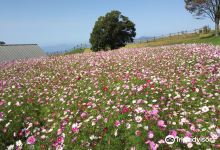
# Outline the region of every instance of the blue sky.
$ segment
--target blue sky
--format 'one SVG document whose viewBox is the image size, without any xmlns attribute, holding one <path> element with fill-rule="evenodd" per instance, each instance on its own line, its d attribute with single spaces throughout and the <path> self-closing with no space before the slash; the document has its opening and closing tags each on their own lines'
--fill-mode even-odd
<svg viewBox="0 0 220 150">
<path fill-rule="evenodd" d="M 128 16 L 136 25 L 137 33 L 137 37 L 146 36 L 152 36 L 176 32 L 184 30 L 190 30 L 207 25 L 213 26 L 211 21 L 209 19 L 199 20 L 195 19 L 192 15 L 185 10 L 184 5 L 184 0 L 110 0 L 0 0 L 0 40 L 4 41 L 9 44 L 14 43 L 37 43 L 43 47 L 61 45 L 73 45 L 81 43 L 88 43 L 90 34 L 97 18 L 112 10 L 117 10 L 121 11 L 123 15 Z"/>
</svg>

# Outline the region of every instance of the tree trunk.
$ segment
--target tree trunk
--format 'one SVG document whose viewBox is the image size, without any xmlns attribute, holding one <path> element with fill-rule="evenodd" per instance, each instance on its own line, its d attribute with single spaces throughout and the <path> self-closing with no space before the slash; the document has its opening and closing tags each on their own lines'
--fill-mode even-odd
<svg viewBox="0 0 220 150">
<path fill-rule="evenodd" d="M 219 36 L 219 19 L 215 21 L 215 36 Z"/>
</svg>

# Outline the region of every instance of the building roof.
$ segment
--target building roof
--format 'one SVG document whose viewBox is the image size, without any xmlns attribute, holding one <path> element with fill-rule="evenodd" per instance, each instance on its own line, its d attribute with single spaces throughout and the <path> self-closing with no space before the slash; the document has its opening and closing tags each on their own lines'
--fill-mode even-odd
<svg viewBox="0 0 220 150">
<path fill-rule="evenodd" d="M 0 62 L 10 61 L 22 59 L 37 58 L 42 57 L 46 57 L 46 55 L 42 49 L 36 44 L 11 44 L 9 45 L 0 45 Z"/>
</svg>

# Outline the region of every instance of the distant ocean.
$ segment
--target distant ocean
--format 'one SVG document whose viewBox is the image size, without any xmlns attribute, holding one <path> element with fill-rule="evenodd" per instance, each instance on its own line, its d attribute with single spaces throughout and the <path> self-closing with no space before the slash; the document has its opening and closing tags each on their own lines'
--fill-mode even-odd
<svg viewBox="0 0 220 150">
<path fill-rule="evenodd" d="M 46 53 L 50 53 L 61 52 L 69 51 L 75 48 L 83 47 L 86 48 L 84 47 L 88 47 L 91 45 L 89 44 L 62 44 L 58 45 L 46 46 L 41 46 L 40 44 L 40 46 Z"/>
<path fill-rule="evenodd" d="M 70 50 L 74 48 L 76 46 L 73 44 L 60 44 L 60 45 L 46 46 L 39 46 L 47 53 L 62 52 Z"/>
</svg>

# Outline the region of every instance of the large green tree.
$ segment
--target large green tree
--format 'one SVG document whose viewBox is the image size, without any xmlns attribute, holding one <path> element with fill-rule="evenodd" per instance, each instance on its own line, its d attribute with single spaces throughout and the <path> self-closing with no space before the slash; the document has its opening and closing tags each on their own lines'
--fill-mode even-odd
<svg viewBox="0 0 220 150">
<path fill-rule="evenodd" d="M 96 22 L 90 37 L 90 42 L 92 46 L 91 49 L 94 51 L 107 50 L 111 49 L 111 50 L 119 48 L 124 46 L 129 42 L 133 42 L 135 35 L 136 37 L 136 33 L 135 24 L 131 21 L 130 21 L 128 17 L 123 16 L 120 11 L 112 11 L 103 16 L 99 17 L 97 22 L 96 20 Z"/>
<path fill-rule="evenodd" d="M 0 45 L 5 45 L 6 43 L 4 41 L 0 41 Z"/>
<path fill-rule="evenodd" d="M 208 17 L 214 22 L 215 22 L 215 35 L 218 36 L 219 36 L 219 31 L 220 13 L 220 0 L 185 0 L 186 8 L 188 11 L 194 14 L 199 18 Z"/>
</svg>

